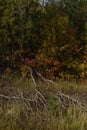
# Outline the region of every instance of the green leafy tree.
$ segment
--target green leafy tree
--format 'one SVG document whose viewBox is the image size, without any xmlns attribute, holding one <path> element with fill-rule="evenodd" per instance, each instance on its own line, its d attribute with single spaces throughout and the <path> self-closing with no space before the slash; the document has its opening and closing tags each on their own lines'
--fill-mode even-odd
<svg viewBox="0 0 87 130">
<path fill-rule="evenodd" d="M 55 0 L 51 0 L 48 2 L 37 0 L 5 0 L 1 0 L 0 3 L 0 62 L 1 60 L 0 65 L 1 69 L 0 70 L 4 70 L 7 68 L 11 69 L 12 71 L 21 70 L 21 66 L 26 69 L 26 66 L 22 63 L 21 58 L 19 55 L 20 53 L 22 57 L 27 59 L 27 63 L 30 59 L 36 66 L 35 67 L 39 68 L 39 69 L 44 75 L 49 77 L 52 78 L 57 77 L 61 75 L 67 77 L 68 74 L 79 77 L 79 76 L 86 77 L 86 71 L 87 47 L 86 42 L 87 44 L 87 31 L 86 12 L 87 8 L 85 0 L 71 0 L 73 1 L 67 0 L 61 0 L 59 1 Z"/>
</svg>

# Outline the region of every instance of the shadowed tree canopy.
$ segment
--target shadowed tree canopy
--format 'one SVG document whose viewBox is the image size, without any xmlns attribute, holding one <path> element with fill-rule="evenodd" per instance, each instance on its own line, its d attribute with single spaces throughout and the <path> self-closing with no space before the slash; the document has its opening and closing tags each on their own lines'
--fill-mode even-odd
<svg viewBox="0 0 87 130">
<path fill-rule="evenodd" d="M 3 72 L 8 68 L 13 72 L 14 71 L 24 71 L 24 74 L 27 67 L 28 66 L 25 66 L 21 59 L 19 55 L 20 54 L 24 57 L 29 59 L 30 60 L 35 60 L 36 64 L 35 64 L 37 69 L 38 67 L 40 71 L 46 76 L 51 77 L 49 78 L 56 77 L 66 77 L 72 75 L 71 77 L 80 77 L 85 78 L 87 75 L 86 68 L 87 70 L 87 44 L 86 46 L 87 40 L 87 29 L 86 12 L 87 8 L 86 4 L 86 0 L 71 0 L 73 1 L 67 0 L 52 0 L 48 1 L 42 0 L 8 0 L 0 0 L 0 62 L 0 71 Z"/>
</svg>

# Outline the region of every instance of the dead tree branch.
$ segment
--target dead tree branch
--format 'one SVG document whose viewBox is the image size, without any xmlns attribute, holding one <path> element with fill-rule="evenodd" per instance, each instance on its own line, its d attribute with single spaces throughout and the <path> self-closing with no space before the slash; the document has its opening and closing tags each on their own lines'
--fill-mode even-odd
<svg viewBox="0 0 87 130">
<path fill-rule="evenodd" d="M 33 107 L 35 107 L 34 110 L 36 107 L 37 111 L 40 107 L 41 108 L 48 110 L 46 109 L 50 107 L 48 106 L 49 102 L 48 104 L 49 96 L 48 94 L 48 101 L 45 97 L 45 93 L 44 96 L 38 89 L 38 84 L 35 79 L 33 75 L 32 68 L 30 71 L 30 75 L 32 80 L 34 91 L 35 89 L 35 94 L 34 94 L 32 99 L 28 97 L 25 97 L 23 92 L 20 90 L 19 90 L 18 94 L 17 94 L 14 96 L 9 96 L 5 94 L 1 93 L 0 94 L 0 98 L 1 100 L 5 99 L 14 101 L 19 102 L 20 102 L 26 106 L 28 110 L 29 109 L 32 113 L 33 111 Z M 85 110 L 86 112 L 87 110 L 87 103 L 85 103 L 74 98 L 68 95 L 63 93 L 60 91 L 54 92 L 54 90 L 52 96 L 56 98 L 59 103 L 61 104 L 62 108 L 66 109 L 67 107 L 67 103 L 69 107 L 71 105 L 74 107 L 77 105 L 81 108 Z M 44 81 L 45 84 L 46 82 L 46 85 L 52 84 L 54 86 L 58 87 L 58 84 L 54 82 L 51 80 L 45 79 L 40 73 L 36 71 L 37 75 Z M 35 104 L 35 106 L 32 106 L 32 104 Z"/>
</svg>

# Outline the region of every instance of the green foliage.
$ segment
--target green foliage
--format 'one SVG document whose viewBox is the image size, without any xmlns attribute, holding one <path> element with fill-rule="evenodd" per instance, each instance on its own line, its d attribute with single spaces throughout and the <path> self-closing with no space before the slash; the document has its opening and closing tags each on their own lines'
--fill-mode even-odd
<svg viewBox="0 0 87 130">
<path fill-rule="evenodd" d="M 57 100 L 53 97 L 51 97 L 49 101 L 50 107 L 52 110 L 58 109 L 57 108 Z"/>
<path fill-rule="evenodd" d="M 0 2 L 0 59 L 0 63 L 1 71 L 5 71 L 8 67 L 11 71 L 16 71 L 17 70 L 21 71 L 21 65 L 23 68 L 23 65 L 19 56 L 20 52 L 24 57 L 27 57 L 32 60 L 33 58 L 36 62 L 36 67 L 40 69 L 41 72 L 45 75 L 49 77 L 50 73 L 53 75 L 50 78 L 54 77 L 55 78 L 61 75 L 61 73 L 70 74 L 79 77 L 83 72 L 84 74 L 83 78 L 87 77 L 86 76 L 85 69 L 86 71 L 86 59 L 87 51 L 86 40 L 87 42 L 86 34 L 87 30 L 86 25 L 87 25 L 86 18 L 86 8 L 87 10 L 86 1 L 84 0 L 79 1 L 74 0 L 71 2 L 67 0 L 62 0 L 58 1 L 52 0 L 48 3 L 42 4 L 41 5 L 39 0 L 10 0 L 6 1 L 6 0 L 2 1 L 2 0 Z M 83 66 L 83 70 L 82 68 L 81 66 Z M 41 64 L 44 63 L 46 64 Z"/>
</svg>

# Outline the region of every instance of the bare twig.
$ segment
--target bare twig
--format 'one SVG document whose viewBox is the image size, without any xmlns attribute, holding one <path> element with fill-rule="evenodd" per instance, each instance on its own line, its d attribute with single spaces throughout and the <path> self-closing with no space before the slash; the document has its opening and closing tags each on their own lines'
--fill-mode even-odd
<svg viewBox="0 0 87 130">
<path fill-rule="evenodd" d="M 33 82 L 35 89 L 37 85 L 35 80 L 33 76 L 32 69 L 30 71 L 31 78 Z"/>
<path fill-rule="evenodd" d="M 36 90 L 36 96 L 35 101 L 36 99 L 36 106 L 38 103 L 37 104 L 38 100 L 39 98 L 39 100 L 43 105 L 45 108 L 47 104 L 47 102 L 45 98 L 41 92 L 36 88 L 37 86 L 36 82 L 33 76 L 32 69 L 30 71 L 32 81 L 33 81 L 35 92 Z M 38 72 L 37 71 L 37 73 L 38 73 Z"/>
<path fill-rule="evenodd" d="M 74 107 L 76 103 L 77 104 L 82 108 L 86 108 L 85 112 L 86 110 L 87 112 L 87 104 L 77 100 L 71 97 L 70 96 L 63 93 L 59 91 L 58 90 L 56 94 L 54 94 L 54 98 L 55 96 L 59 101 L 64 109 L 65 107 L 65 106 L 63 102 L 64 101 L 61 101 L 63 100 L 64 100 L 64 99 L 68 101 L 69 104 L 69 101 L 72 105 L 73 104 Z M 37 75 L 47 84 L 50 83 L 57 87 L 58 87 L 58 84 L 57 84 L 51 80 L 47 79 L 44 78 L 40 73 L 36 71 Z M 62 100 L 60 99 L 62 98 L 62 99 Z"/>
<path fill-rule="evenodd" d="M 21 90 L 18 90 L 19 94 L 15 96 L 10 96 L 3 94 L 0 93 L 0 97 L 3 99 L 7 99 L 7 101 L 10 100 L 15 101 L 22 102 L 22 104 L 23 104 L 32 112 L 33 112 L 33 108 L 35 109 L 36 107 L 37 112 L 38 111 L 40 107 L 41 108 L 48 110 L 46 109 L 49 108 L 47 101 L 44 95 L 39 91 L 37 87 L 38 87 L 38 85 L 35 80 L 33 74 L 32 70 L 31 68 L 30 73 L 33 84 L 33 85 L 35 92 L 35 96 L 34 94 L 32 99 L 31 99 L 27 97 L 28 98 L 26 98 Z M 76 99 L 68 95 L 61 92 L 62 91 L 58 91 L 54 93 L 54 91 L 52 96 L 56 98 L 63 108 L 65 109 L 68 107 L 66 106 L 72 105 L 74 108 L 76 104 L 81 108 L 85 109 L 86 112 L 87 110 L 87 103 L 83 103 L 83 102 Z M 37 75 L 47 84 L 50 83 L 55 86 L 58 87 L 58 84 L 57 84 L 51 80 L 45 79 L 41 74 L 36 71 Z M 33 104 L 31 103 L 35 104 L 35 107 L 35 108 L 31 105 Z"/>
<path fill-rule="evenodd" d="M 36 74 L 47 84 L 47 82 L 45 78 L 38 72 L 36 70 Z"/>
</svg>

